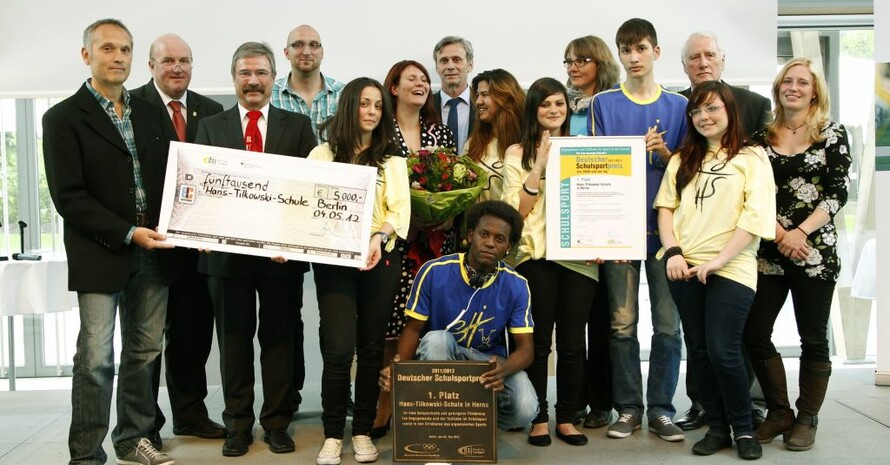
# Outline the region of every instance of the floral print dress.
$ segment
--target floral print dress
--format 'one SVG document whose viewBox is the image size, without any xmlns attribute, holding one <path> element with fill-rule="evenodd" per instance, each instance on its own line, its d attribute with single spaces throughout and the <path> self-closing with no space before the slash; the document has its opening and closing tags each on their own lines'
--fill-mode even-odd
<svg viewBox="0 0 890 465">
<path fill-rule="evenodd" d="M 418 264 L 408 256 L 411 249 L 411 243 L 397 238 L 396 247 L 402 256 L 400 283 L 395 299 L 391 316 L 386 333 L 386 339 L 397 338 L 405 324 L 404 313 L 408 296 L 414 281 L 414 274 L 422 263 Z M 436 146 L 449 147 L 456 150 L 456 142 L 450 129 L 443 124 L 427 123 L 421 119 L 421 147 Z M 411 152 L 406 143 L 397 122 L 395 126 L 396 132 L 394 142 L 400 150 L 399 155 L 407 158 Z M 441 255 L 454 252 L 455 242 L 453 231 L 449 231 L 445 236 L 441 249 L 436 252 Z"/>
<path fill-rule="evenodd" d="M 805 260 L 791 259 L 779 253 L 776 242 L 762 240 L 758 254 L 758 272 L 767 275 L 803 276 L 824 281 L 836 281 L 841 270 L 836 245 L 838 238 L 833 216 L 846 204 L 848 196 L 850 166 L 852 162 L 846 128 L 837 122 L 830 122 L 821 130 L 825 140 L 813 144 L 801 153 L 791 155 L 777 154 L 766 140 L 766 130 L 760 130 L 751 137 L 764 147 L 772 165 L 776 187 L 776 220 L 787 230 L 792 230 L 802 223 L 817 208 L 824 210 L 833 219 L 808 236 L 808 242 L 812 247 L 809 255 Z"/>
</svg>

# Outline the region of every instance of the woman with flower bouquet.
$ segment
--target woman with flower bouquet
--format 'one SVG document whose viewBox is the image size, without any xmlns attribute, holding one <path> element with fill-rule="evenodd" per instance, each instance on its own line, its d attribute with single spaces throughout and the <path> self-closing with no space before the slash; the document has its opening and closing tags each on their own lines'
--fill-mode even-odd
<svg viewBox="0 0 890 465">
<path fill-rule="evenodd" d="M 504 158 L 507 148 L 519 142 L 526 96 L 515 77 L 504 69 L 495 69 L 480 73 L 471 82 L 471 96 L 477 108 L 477 121 L 473 121 L 473 130 L 469 137 L 466 145 L 467 155 L 472 161 L 485 169 L 488 176 L 488 182 L 479 198 L 480 202 L 486 200 L 502 200 L 504 174 Z"/>
<path fill-rule="evenodd" d="M 342 91 L 337 114 L 322 127 L 327 142 L 315 148 L 309 155 L 310 159 L 374 166 L 378 169 L 376 197 L 374 203 L 368 261 L 363 269 L 321 264 L 313 264 L 320 314 L 323 357 L 322 392 L 323 421 L 325 441 L 317 459 L 317 464 L 339 464 L 349 396 L 350 370 L 354 354 L 357 360 L 354 415 L 352 425 L 352 444 L 356 462 L 374 462 L 379 454 L 370 438 L 379 392 L 377 379 L 383 363 L 384 336 L 392 302 L 398 288 L 401 262 L 399 252 L 395 247 L 395 238 L 407 236 L 410 219 L 410 205 L 407 169 L 404 157 L 394 156 L 392 114 L 390 103 L 381 84 L 371 78 L 359 78 L 347 84 Z"/>
<path fill-rule="evenodd" d="M 441 123 L 441 117 L 431 98 L 429 73 L 423 65 L 413 60 L 404 60 L 393 65 L 383 82 L 394 112 L 395 130 L 393 140 L 397 155 L 409 160 L 424 147 L 436 146 L 453 150 L 456 146 L 455 140 L 449 128 Z M 396 249 L 401 253 L 401 267 L 400 284 L 389 313 L 384 356 L 386 360 L 391 360 L 395 353 L 399 334 L 404 326 L 405 303 L 413 282 L 414 274 L 427 259 L 454 252 L 455 240 L 450 221 L 435 225 L 419 224 L 416 219 L 412 219 L 411 228 L 406 239 L 396 241 Z M 382 437 L 388 428 L 391 406 L 388 393 L 382 393 L 371 437 Z"/>
<path fill-rule="evenodd" d="M 520 143 L 507 148 L 503 198 L 518 210 L 525 220 L 522 236 L 511 258 L 516 270 L 527 279 L 531 293 L 533 317 L 536 325 L 534 333 L 534 360 L 526 371 L 538 395 L 539 413 L 532 423 L 528 438 L 530 445 L 550 446 L 547 393 L 548 363 L 555 324 L 557 354 L 556 381 L 557 385 L 556 420 L 556 436 L 571 445 L 585 445 L 588 439 L 574 427 L 573 421 L 579 409 L 586 404 L 584 376 L 586 324 L 597 286 L 599 266 L 594 263 L 570 261 L 552 261 L 546 259 L 545 170 L 550 149 L 550 137 L 569 135 L 568 96 L 565 87 L 555 79 L 543 78 L 534 82 L 528 91 Z"/>
</svg>

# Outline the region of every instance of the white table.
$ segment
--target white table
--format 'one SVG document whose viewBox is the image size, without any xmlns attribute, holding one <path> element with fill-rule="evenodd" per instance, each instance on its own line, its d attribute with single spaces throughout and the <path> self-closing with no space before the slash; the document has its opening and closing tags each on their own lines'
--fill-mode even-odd
<svg viewBox="0 0 890 465">
<path fill-rule="evenodd" d="M 39 261 L 0 261 L 0 316 L 8 317 L 9 351 L 9 381 L 10 391 L 15 391 L 14 323 L 13 316 L 25 314 L 43 314 L 70 310 L 78 306 L 76 293 L 68 291 L 68 275 L 67 260 L 61 256 L 51 256 Z"/>
</svg>

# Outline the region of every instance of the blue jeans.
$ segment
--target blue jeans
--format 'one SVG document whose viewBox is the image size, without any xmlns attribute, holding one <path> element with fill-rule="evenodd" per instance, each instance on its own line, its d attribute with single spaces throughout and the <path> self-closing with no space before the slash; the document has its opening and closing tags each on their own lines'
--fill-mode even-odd
<svg viewBox="0 0 890 465">
<path fill-rule="evenodd" d="M 743 435 L 753 435 L 750 391 L 746 368 L 742 352 L 742 336 L 754 296 L 754 290 L 735 281 L 716 275 L 710 275 L 706 286 L 695 279 L 671 282 L 670 287 L 681 314 L 691 370 L 695 371 L 701 392 L 701 402 L 705 410 L 710 433 L 720 437 L 728 437 L 730 425 L 736 437 Z"/>
<path fill-rule="evenodd" d="M 640 261 L 625 263 L 607 262 L 600 267 L 605 276 L 611 320 L 610 356 L 613 376 L 613 400 L 616 410 L 641 416 L 644 409 L 642 397 L 642 380 L 639 341 L 637 337 L 637 326 L 639 319 L 639 308 L 638 297 L 640 278 Z M 672 402 L 678 381 L 682 342 L 679 316 L 668 286 L 664 262 L 656 259 L 650 254 L 645 263 L 651 307 L 654 332 L 651 343 L 647 392 L 648 416 L 652 418 L 662 415 L 673 417 L 676 411 Z"/>
<path fill-rule="evenodd" d="M 503 430 L 515 427 L 520 427 L 529 424 L 536 415 L 538 408 L 538 399 L 535 391 L 524 370 L 507 377 L 504 381 L 504 389 L 498 393 L 497 400 L 498 413 L 497 417 L 498 427 Z M 421 340 L 416 353 L 416 359 L 421 360 L 433 360 L 437 361 L 452 360 L 465 360 L 488 361 L 491 355 L 458 345 L 450 332 L 442 330 L 428 332 Z"/>
<path fill-rule="evenodd" d="M 114 371 L 114 355 L 113 338 L 116 310 L 120 308 L 121 348 L 116 404 L 117 423 L 112 433 L 112 440 L 118 457 L 128 454 L 140 439 L 153 435 L 155 423 L 155 407 L 152 378 L 161 351 L 168 293 L 167 284 L 161 277 L 156 254 L 137 247 L 127 284 L 124 289 L 111 294 L 101 293 L 78 292 L 78 299 L 81 325 L 77 339 L 73 370 L 72 391 L 72 418 L 69 435 L 70 464 L 86 463 L 103 464 L 108 457 L 101 445 L 108 432 Z"/>
</svg>

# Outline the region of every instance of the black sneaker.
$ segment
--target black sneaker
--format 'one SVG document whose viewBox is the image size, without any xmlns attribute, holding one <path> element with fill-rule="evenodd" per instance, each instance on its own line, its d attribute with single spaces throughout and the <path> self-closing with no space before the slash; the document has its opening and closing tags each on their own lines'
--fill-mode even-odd
<svg viewBox="0 0 890 465">
<path fill-rule="evenodd" d="M 720 437 L 713 435 L 709 431 L 704 438 L 694 444 L 691 451 L 696 455 L 706 456 L 715 454 L 717 452 L 723 449 L 731 447 L 732 443 L 731 439 L 728 437 Z"/>
<path fill-rule="evenodd" d="M 755 460 L 762 457 L 762 445 L 752 436 L 742 436 L 735 439 L 738 455 L 741 459 L 748 460 Z"/>
</svg>

